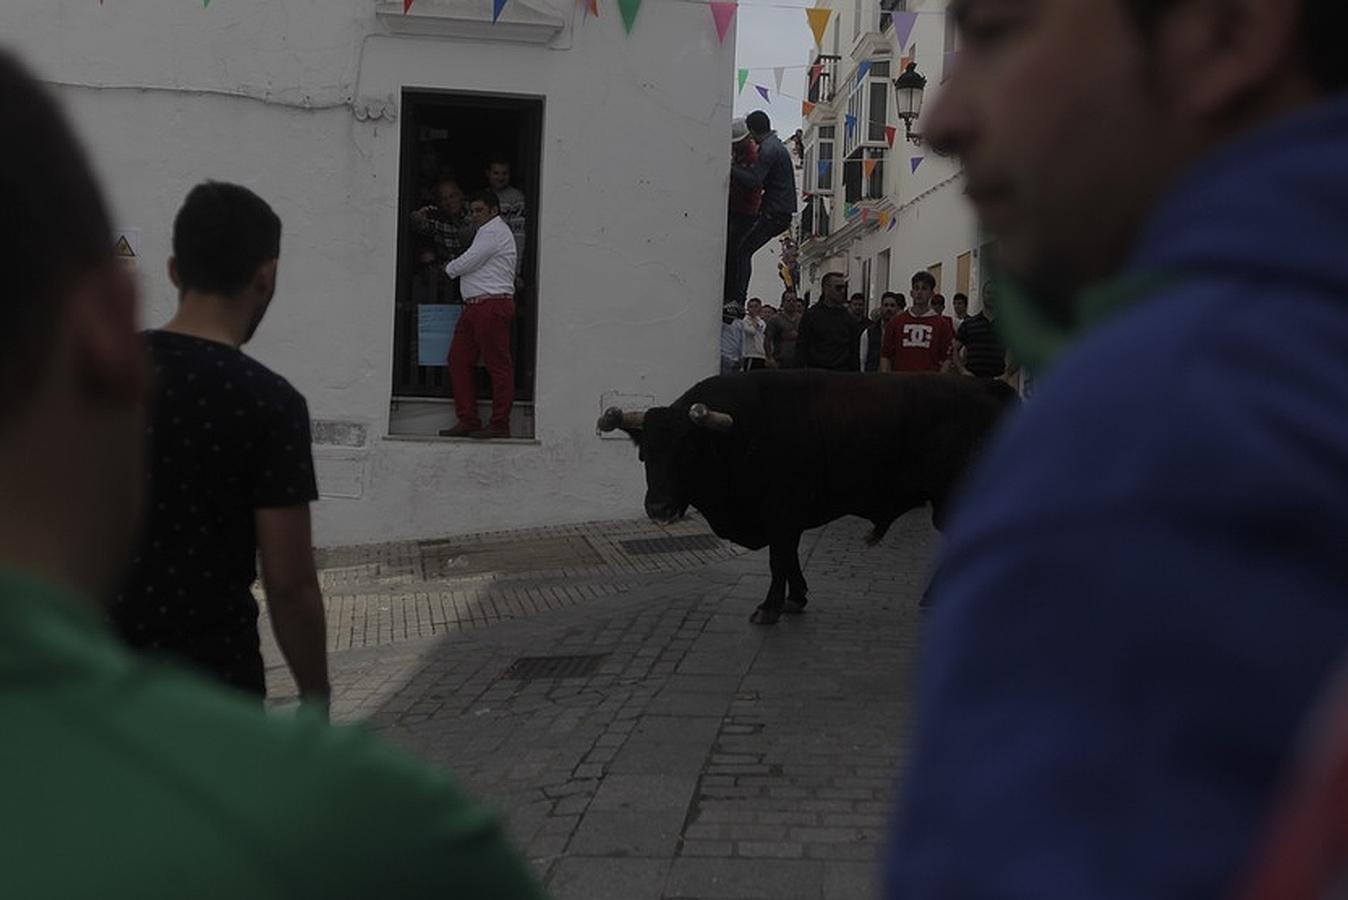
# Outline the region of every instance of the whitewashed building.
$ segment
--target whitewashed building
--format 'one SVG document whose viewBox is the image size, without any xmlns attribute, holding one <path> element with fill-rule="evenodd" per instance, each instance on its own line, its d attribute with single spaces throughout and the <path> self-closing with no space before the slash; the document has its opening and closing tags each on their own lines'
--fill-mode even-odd
<svg viewBox="0 0 1348 900">
<path fill-rule="evenodd" d="M 86 141 L 139 264 L 147 326 L 165 322 L 177 301 L 164 273 L 174 214 L 191 185 L 208 178 L 245 183 L 270 202 L 285 223 L 278 295 L 249 352 L 290 379 L 309 398 L 322 499 L 315 508 L 315 538 L 322 545 L 394 540 L 640 514 L 643 475 L 628 442 L 597 437 L 595 418 L 607 404 L 666 402 L 716 368 L 735 35 L 721 43 L 706 4 L 647 1 L 627 34 L 615 3 L 603 0 L 597 20 L 574 0 L 510 0 L 494 24 L 492 0 L 416 0 L 405 15 L 402 0 L 8 0 L 0 6 L 0 41 L 18 52 L 61 96 Z M 419 259 L 407 218 L 437 174 L 452 174 L 467 190 L 483 186 L 487 161 L 504 154 L 528 200 L 527 245 L 517 334 L 517 399 L 512 442 L 447 441 L 434 436 L 452 421 L 444 368 L 418 365 L 418 310 L 444 299 Z"/>
<path fill-rule="evenodd" d="M 965 199 L 959 161 L 936 156 L 925 144 L 909 140 L 894 103 L 895 81 L 908 59 L 927 80 L 925 106 L 939 96 L 941 80 L 956 51 L 954 23 L 945 15 L 946 0 L 822 0 L 834 12 L 819 53 L 812 57 L 805 90 L 814 107 L 805 121 L 804 201 L 800 227 L 801 278 L 817 298 L 820 278 L 829 271 L 847 272 L 850 290 L 865 293 L 872 308 L 886 289 L 906 294 L 914 272 L 931 270 L 947 300 L 958 291 L 971 296 L 971 311 L 979 309 L 980 251 L 975 220 Z M 920 138 L 921 120 L 911 130 Z"/>
</svg>

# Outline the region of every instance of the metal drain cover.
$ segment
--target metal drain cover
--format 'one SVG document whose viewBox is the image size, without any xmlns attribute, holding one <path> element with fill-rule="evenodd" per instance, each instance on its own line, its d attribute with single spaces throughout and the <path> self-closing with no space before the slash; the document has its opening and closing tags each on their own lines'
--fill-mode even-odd
<svg viewBox="0 0 1348 900">
<path fill-rule="evenodd" d="M 514 661 L 501 677 L 505 679 L 528 680 L 573 678 L 586 677 L 595 673 L 608 654 L 595 654 L 591 655 L 523 657 Z"/>
<path fill-rule="evenodd" d="M 719 550 L 722 545 L 720 539 L 711 534 L 697 534 L 687 536 L 629 540 L 619 542 L 620 546 L 630 555 L 648 555 L 705 550 Z"/>
</svg>

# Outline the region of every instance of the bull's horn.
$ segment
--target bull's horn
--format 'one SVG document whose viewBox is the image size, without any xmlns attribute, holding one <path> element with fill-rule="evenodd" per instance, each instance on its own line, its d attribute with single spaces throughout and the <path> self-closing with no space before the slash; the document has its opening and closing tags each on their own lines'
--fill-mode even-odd
<svg viewBox="0 0 1348 900">
<path fill-rule="evenodd" d="M 731 415 L 709 409 L 705 404 L 698 403 L 691 406 L 689 410 L 689 416 L 692 422 L 700 427 L 713 431 L 722 432 L 732 430 L 735 421 Z"/>
<path fill-rule="evenodd" d="M 598 421 L 598 429 L 603 432 L 611 432 L 619 428 L 627 430 L 640 430 L 644 424 L 645 412 L 626 412 L 616 407 L 611 407 L 605 411 Z"/>
</svg>

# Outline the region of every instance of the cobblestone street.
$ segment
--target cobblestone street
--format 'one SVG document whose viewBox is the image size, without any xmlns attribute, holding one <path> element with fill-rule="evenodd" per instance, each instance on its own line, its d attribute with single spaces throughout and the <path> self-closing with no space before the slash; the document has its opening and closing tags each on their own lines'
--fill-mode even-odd
<svg viewBox="0 0 1348 900">
<path fill-rule="evenodd" d="M 335 719 L 358 720 L 455 773 L 468 789 L 504 812 L 512 836 L 558 900 L 655 900 L 659 898 L 865 898 L 874 896 L 879 848 L 886 827 L 907 715 L 907 684 L 921 625 L 917 605 L 936 538 L 923 511 L 902 519 L 880 546 L 865 546 L 866 523 L 848 519 L 806 535 L 801 556 L 813 599 L 807 613 L 764 629 L 746 621 L 768 586 L 767 552 L 748 553 L 715 540 L 696 519 L 667 530 L 636 521 L 329 552 L 320 560 L 328 602 Z M 295 692 L 273 647 L 267 647 L 272 693 L 282 703 Z"/>
</svg>

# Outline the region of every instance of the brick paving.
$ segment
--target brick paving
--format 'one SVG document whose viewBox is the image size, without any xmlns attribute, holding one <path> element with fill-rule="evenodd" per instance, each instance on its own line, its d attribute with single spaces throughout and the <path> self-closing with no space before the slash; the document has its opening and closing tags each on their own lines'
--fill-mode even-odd
<svg viewBox="0 0 1348 900">
<path fill-rule="evenodd" d="M 808 612 L 766 629 L 746 621 L 768 586 L 767 551 L 749 554 L 726 546 L 706 551 L 633 557 L 621 544 L 650 537 L 651 524 L 633 522 L 461 539 L 446 553 L 437 545 L 395 545 L 329 554 L 324 576 L 338 621 L 331 634 L 335 719 L 359 721 L 452 771 L 471 792 L 502 810 L 512 836 L 558 900 L 733 900 L 739 898 L 850 900 L 875 896 L 878 851 L 887 823 L 908 713 L 907 685 L 922 622 L 917 607 L 936 537 L 922 512 L 901 519 L 881 546 L 865 546 L 866 523 L 847 519 L 805 536 L 801 554 L 812 597 Z M 603 656 L 587 675 L 564 678 L 508 678 L 511 665 L 523 656 Z M 452 618 L 444 596 L 469 595 L 461 579 L 480 576 L 489 573 L 472 602 L 480 615 Z M 274 697 L 294 692 L 269 647 Z M 705 534 L 705 526 L 691 520 L 676 535 Z M 363 615 L 362 638 L 341 642 Z M 585 565 L 554 565 L 579 553 Z M 434 561 L 465 559 L 456 570 Z"/>
</svg>

